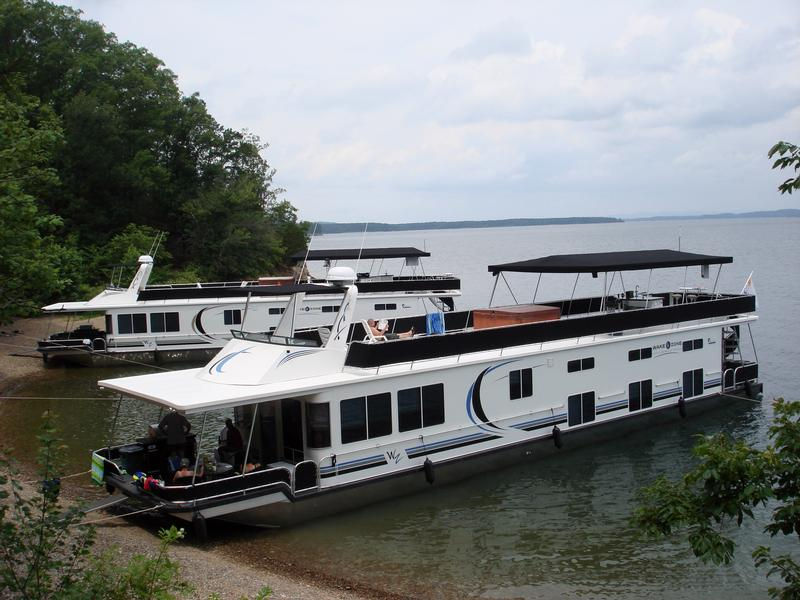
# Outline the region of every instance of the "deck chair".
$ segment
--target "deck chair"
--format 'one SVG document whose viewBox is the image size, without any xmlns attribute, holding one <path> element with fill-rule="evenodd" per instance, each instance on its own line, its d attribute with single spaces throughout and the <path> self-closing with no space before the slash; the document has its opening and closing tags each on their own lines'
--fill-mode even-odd
<svg viewBox="0 0 800 600">
<path fill-rule="evenodd" d="M 385 341 L 384 336 L 375 336 L 372 332 L 371 328 L 369 325 L 367 320 L 362 320 L 362 325 L 364 329 L 365 333 L 364 341 L 371 343 Z"/>
</svg>

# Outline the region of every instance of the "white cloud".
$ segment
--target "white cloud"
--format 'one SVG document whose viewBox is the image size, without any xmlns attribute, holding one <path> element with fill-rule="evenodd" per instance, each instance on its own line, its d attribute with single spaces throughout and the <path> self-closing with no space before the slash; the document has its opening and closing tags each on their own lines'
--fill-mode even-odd
<svg viewBox="0 0 800 600">
<path fill-rule="evenodd" d="M 299 5 L 193 2 L 127 4 L 74 0 L 76 4 L 124 38 L 149 48 L 177 73 L 185 93 L 199 91 L 215 117 L 226 126 L 249 129 L 271 144 L 266 156 L 278 171 L 276 179 L 305 218 L 395 220 L 494 218 L 517 216 L 643 213 L 642 197 L 657 199 L 673 211 L 703 212 L 784 206 L 764 154 L 778 138 L 799 138 L 800 4 L 787 0 L 769 6 L 727 2 L 642 7 L 637 1 L 599 5 L 538 5 L 508 0 L 487 13 L 483 5 L 414 3 L 398 5 L 304 3 Z"/>
</svg>

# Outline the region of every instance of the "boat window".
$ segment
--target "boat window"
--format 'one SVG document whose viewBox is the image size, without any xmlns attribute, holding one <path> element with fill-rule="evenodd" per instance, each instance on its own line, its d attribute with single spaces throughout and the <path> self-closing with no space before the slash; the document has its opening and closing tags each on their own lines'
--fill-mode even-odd
<svg viewBox="0 0 800 600">
<path fill-rule="evenodd" d="M 308 445 L 312 448 L 323 448 L 331 446 L 330 437 L 330 410 L 329 403 L 310 403 L 306 404 L 307 433 Z"/>
<path fill-rule="evenodd" d="M 703 369 L 696 369 L 689 371 L 683 372 L 683 394 L 684 398 L 695 396 L 702 395 L 704 390 L 704 380 Z"/>
<path fill-rule="evenodd" d="M 285 312 L 285 308 L 271 307 L 268 311 L 270 315 L 277 315 L 282 314 Z"/>
<path fill-rule="evenodd" d="M 629 351 L 628 356 L 628 360 L 631 361 L 643 360 L 652 358 L 652 348 L 647 347 Z"/>
<path fill-rule="evenodd" d="M 380 394 L 367 396 L 368 431 L 368 438 L 374 438 L 392 434 L 391 401 L 391 394 L 387 392 Z"/>
<path fill-rule="evenodd" d="M 338 306 L 340 305 L 323 305 L 322 307 L 322 311 L 323 313 L 327 313 L 338 312 L 340 307 Z"/>
<path fill-rule="evenodd" d="M 698 338 L 693 340 L 687 340 L 682 343 L 682 349 L 684 352 L 701 349 L 703 348 L 703 338 Z"/>
<path fill-rule="evenodd" d="M 645 381 L 636 382 L 629 384 L 629 411 L 636 411 L 638 410 L 652 407 L 652 380 L 643 380 Z"/>
<path fill-rule="evenodd" d="M 445 419 L 444 408 L 444 388 L 443 384 L 435 384 L 422 387 L 423 426 L 428 427 L 444 423 Z"/>
<path fill-rule="evenodd" d="M 364 397 L 345 399 L 340 402 L 341 438 L 343 444 L 359 441 L 367 439 L 366 406 Z"/>
<path fill-rule="evenodd" d="M 394 310 L 398 309 L 396 303 L 381 303 L 379 304 L 375 304 L 374 307 L 375 311 Z"/>
<path fill-rule="evenodd" d="M 401 432 L 422 428 L 421 401 L 421 393 L 420 388 L 411 388 L 409 389 L 399 390 L 397 395 L 398 413 L 398 424 L 400 433 Z"/>
<path fill-rule="evenodd" d="M 109 335 L 113 334 L 113 319 L 111 315 L 106 313 L 105 318 L 105 324 L 106 334 Z"/>
<path fill-rule="evenodd" d="M 527 369 L 513 370 L 509 372 L 509 397 L 512 400 L 533 396 L 532 383 L 532 367 Z"/>
<path fill-rule="evenodd" d="M 151 332 L 155 333 L 170 332 L 176 332 L 180 330 L 179 323 L 179 312 L 171 312 L 167 313 L 150 313 L 150 320 Z"/>
<path fill-rule="evenodd" d="M 241 309 L 226 309 L 223 313 L 224 321 L 224 325 L 232 325 L 241 324 Z"/>
<path fill-rule="evenodd" d="M 340 403 L 341 433 L 342 443 L 348 443 L 385 436 L 392 433 L 391 404 L 391 394 L 387 392 L 363 397 L 344 400 Z"/>
<path fill-rule="evenodd" d="M 444 385 L 440 383 L 398 391 L 398 409 L 399 431 L 406 431 L 443 424 L 445 420 L 444 395 Z"/>
<path fill-rule="evenodd" d="M 147 315 L 143 313 L 138 314 L 122 314 L 118 315 L 118 334 L 143 333 L 147 333 Z"/>
<path fill-rule="evenodd" d="M 568 396 L 568 425 L 572 426 L 593 421 L 595 420 L 595 391 L 591 391 Z"/>
<path fill-rule="evenodd" d="M 589 358 L 577 359 L 568 361 L 568 373 L 577 372 L 585 370 L 593 369 L 595 365 L 595 361 L 594 357 L 587 357 Z"/>
</svg>

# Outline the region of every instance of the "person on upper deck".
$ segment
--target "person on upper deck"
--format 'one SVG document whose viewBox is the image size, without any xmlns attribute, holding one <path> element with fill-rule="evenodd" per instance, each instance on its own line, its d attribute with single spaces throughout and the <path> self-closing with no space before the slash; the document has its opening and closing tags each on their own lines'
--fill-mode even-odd
<svg viewBox="0 0 800 600">
<path fill-rule="evenodd" d="M 415 330 L 413 326 L 408 331 L 397 333 L 388 332 L 388 324 L 382 327 L 379 327 L 379 323 L 374 319 L 368 319 L 367 322 L 371 332 L 374 337 L 382 337 L 388 340 L 403 338 L 408 338 L 414 336 Z"/>
</svg>

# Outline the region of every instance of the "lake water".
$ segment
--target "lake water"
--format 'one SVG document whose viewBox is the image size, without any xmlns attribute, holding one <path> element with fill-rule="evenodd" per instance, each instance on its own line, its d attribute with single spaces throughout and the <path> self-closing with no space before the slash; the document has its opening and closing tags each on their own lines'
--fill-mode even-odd
<svg viewBox="0 0 800 600">
<path fill-rule="evenodd" d="M 366 234 L 365 246 L 417 246 L 433 253 L 423 264 L 427 273 L 450 271 L 462 277 L 463 293 L 458 308 L 486 306 L 494 283 L 485 266 L 552 254 L 677 247 L 687 251 L 734 256 L 734 264 L 722 267 L 718 289 L 739 292 L 751 270 L 758 293 L 760 320 L 752 327 L 766 394 L 763 402 L 734 401 L 726 407 L 669 426 L 558 455 L 449 486 L 284 530 L 246 531 L 217 528 L 214 546 L 220 551 L 267 562 L 275 558 L 371 586 L 425 598 L 554 598 L 565 597 L 616 598 L 749 598 L 766 596 L 767 581 L 753 566 L 749 552 L 765 540 L 759 524 L 749 522 L 730 532 L 740 546 L 733 564 L 719 569 L 699 563 L 681 540 L 655 541 L 642 539 L 629 524 L 637 490 L 662 474 L 675 477 L 692 465 L 693 435 L 721 431 L 757 445 L 766 443 L 773 396 L 798 400 L 798 299 L 800 295 L 800 219 L 755 219 L 751 220 L 697 220 Z M 26 386 L 19 395 L 73 397 L 81 400 L 6 401 L 0 404 L 0 420 L 5 438 L 23 452 L 33 449 L 30 434 L 44 408 L 54 408 L 60 415 L 60 426 L 70 447 L 70 469 L 86 469 L 89 448 L 105 444 L 113 418 L 113 406 L 96 388 L 97 377 L 136 373 L 137 369 L 106 370 L 66 369 Z M 537 299 L 568 298 L 576 281 L 572 275 L 544 275 Z M 124 406 L 119 420 L 123 430 L 139 431 L 142 418 L 156 420 L 158 411 L 131 400 Z M 315 238 L 313 248 L 359 247 L 362 234 L 341 234 Z M 536 276 L 512 276 L 508 279 L 518 301 L 531 301 Z M 651 288 L 662 289 L 684 285 L 684 269 L 654 273 Z M 601 293 L 603 282 L 584 275 L 578 282 L 576 296 Z M 648 273 L 625 275 L 625 287 L 648 288 Z M 501 282 L 493 304 L 511 303 L 512 296 Z M 796 542 L 774 541 L 782 549 L 796 552 Z M 208 428 L 216 433 L 220 414 Z M 696 283 L 696 267 L 686 283 Z"/>
</svg>

